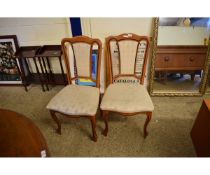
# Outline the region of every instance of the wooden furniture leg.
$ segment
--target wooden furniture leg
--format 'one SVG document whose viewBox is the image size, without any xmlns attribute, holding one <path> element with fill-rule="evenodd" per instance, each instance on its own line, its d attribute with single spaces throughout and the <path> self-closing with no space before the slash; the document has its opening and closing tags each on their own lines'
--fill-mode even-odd
<svg viewBox="0 0 210 175">
<path fill-rule="evenodd" d="M 92 116 L 90 117 L 89 117 L 91 122 L 92 130 L 92 139 L 95 143 L 97 140 L 96 127 L 96 116 Z"/>
<path fill-rule="evenodd" d="M 46 56 L 47 64 L 50 74 L 50 79 L 52 83 L 53 81 L 54 86 L 56 84 L 55 81 L 54 75 L 53 74 L 52 69 L 50 65 L 49 58 L 47 57 Z"/>
<path fill-rule="evenodd" d="M 42 80 L 38 67 L 36 62 L 36 58 L 33 58 L 33 59 L 35 66 L 38 76 L 40 83 L 41 81 L 41 86 L 44 93 L 45 90 Z"/>
<path fill-rule="evenodd" d="M 167 71 L 162 73 L 164 74 L 164 80 L 165 81 L 163 81 L 165 85 L 167 81 Z"/>
<path fill-rule="evenodd" d="M 32 74 L 29 67 L 28 62 L 26 58 L 23 58 L 23 60 L 25 64 L 27 70 L 26 75 L 28 73 L 31 78 L 31 74 Z"/>
<path fill-rule="evenodd" d="M 66 82 L 64 71 L 63 69 L 61 57 L 59 57 L 59 61 L 62 74 L 64 83 L 64 85 L 68 84 Z"/>
<path fill-rule="evenodd" d="M 194 81 L 195 73 L 194 71 L 192 74 L 191 72 L 191 81 Z"/>
<path fill-rule="evenodd" d="M 29 91 L 27 89 L 27 85 L 24 71 L 23 64 L 21 59 L 18 59 L 20 67 L 20 69 L 17 63 L 17 60 L 15 60 L 15 64 L 17 68 L 18 72 L 20 76 L 24 87 L 26 92 Z"/>
<path fill-rule="evenodd" d="M 101 111 L 103 119 L 105 123 L 105 128 L 103 132 L 103 135 L 106 136 L 107 136 L 108 130 L 108 111 Z"/>
<path fill-rule="evenodd" d="M 42 58 L 38 57 L 38 61 L 40 65 L 42 75 L 43 79 L 44 84 L 45 82 L 46 88 L 49 92 L 48 82 L 47 78 L 44 77 L 46 77 L 45 74 L 41 61 L 41 59 Z"/>
<path fill-rule="evenodd" d="M 144 125 L 144 138 L 146 138 L 148 134 L 147 129 L 148 124 L 151 119 L 152 115 L 152 112 L 148 112 L 146 113 L 147 117 Z"/>
<path fill-rule="evenodd" d="M 45 75 L 46 73 L 46 84 L 49 84 L 50 79 L 49 76 L 46 66 L 45 61 L 43 57 L 41 57 L 41 60 L 43 64 L 44 70 Z"/>
<path fill-rule="evenodd" d="M 60 121 L 55 114 L 55 111 L 50 110 L 50 113 L 52 118 L 56 123 L 58 127 L 56 130 L 57 133 L 61 135 L 61 125 Z"/>
<path fill-rule="evenodd" d="M 158 75 L 158 80 L 161 81 L 162 80 L 161 73 L 159 70 Z"/>
</svg>

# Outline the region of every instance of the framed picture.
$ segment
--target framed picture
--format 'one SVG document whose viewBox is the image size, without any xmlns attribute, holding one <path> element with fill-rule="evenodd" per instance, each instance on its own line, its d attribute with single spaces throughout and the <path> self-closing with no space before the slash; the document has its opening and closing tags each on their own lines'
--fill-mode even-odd
<svg viewBox="0 0 210 175">
<path fill-rule="evenodd" d="M 19 72 L 20 68 L 18 60 L 14 57 L 14 55 L 16 51 L 19 47 L 16 35 L 6 35 L 4 36 L 0 36 L 0 84 L 22 84 L 21 78 Z"/>
</svg>

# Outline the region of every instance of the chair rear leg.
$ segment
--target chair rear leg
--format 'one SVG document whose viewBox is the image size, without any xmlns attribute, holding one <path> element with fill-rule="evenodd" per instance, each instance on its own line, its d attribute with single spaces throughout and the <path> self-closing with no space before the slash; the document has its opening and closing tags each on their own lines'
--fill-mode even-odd
<svg viewBox="0 0 210 175">
<path fill-rule="evenodd" d="M 92 136 L 93 134 L 92 139 L 95 143 L 97 140 L 96 126 L 96 116 L 91 116 L 90 118 L 92 129 Z"/>
<path fill-rule="evenodd" d="M 50 113 L 52 118 L 56 123 L 58 128 L 56 130 L 57 133 L 61 135 L 61 125 L 60 121 L 55 114 L 55 111 L 50 110 Z"/>
<path fill-rule="evenodd" d="M 108 111 L 102 111 L 101 109 L 103 119 L 105 124 L 105 128 L 103 132 L 103 135 L 106 136 L 107 136 L 108 130 Z"/>
<path fill-rule="evenodd" d="M 144 138 L 146 138 L 148 134 L 147 129 L 148 124 L 151 119 L 152 115 L 152 112 L 148 112 L 146 113 L 147 117 L 144 125 Z"/>
</svg>

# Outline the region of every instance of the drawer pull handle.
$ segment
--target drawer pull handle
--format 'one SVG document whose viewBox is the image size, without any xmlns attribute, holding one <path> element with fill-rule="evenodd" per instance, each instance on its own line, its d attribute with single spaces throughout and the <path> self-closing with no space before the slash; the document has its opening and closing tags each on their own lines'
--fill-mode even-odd
<svg viewBox="0 0 210 175">
<path fill-rule="evenodd" d="M 191 57 L 189 58 L 190 62 L 193 62 L 195 60 L 193 59 L 195 58 Z"/>
<path fill-rule="evenodd" d="M 165 57 L 164 60 L 164 61 L 168 62 L 169 61 L 169 57 Z"/>
</svg>

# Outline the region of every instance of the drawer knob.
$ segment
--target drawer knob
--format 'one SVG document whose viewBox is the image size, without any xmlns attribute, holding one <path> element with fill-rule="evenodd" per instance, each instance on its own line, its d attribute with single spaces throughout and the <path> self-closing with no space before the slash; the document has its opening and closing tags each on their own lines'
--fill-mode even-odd
<svg viewBox="0 0 210 175">
<path fill-rule="evenodd" d="M 192 62 L 194 61 L 194 57 L 190 57 L 189 59 L 191 63 Z"/>
<path fill-rule="evenodd" d="M 164 61 L 168 62 L 169 61 L 169 57 L 164 57 Z"/>
</svg>

